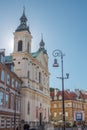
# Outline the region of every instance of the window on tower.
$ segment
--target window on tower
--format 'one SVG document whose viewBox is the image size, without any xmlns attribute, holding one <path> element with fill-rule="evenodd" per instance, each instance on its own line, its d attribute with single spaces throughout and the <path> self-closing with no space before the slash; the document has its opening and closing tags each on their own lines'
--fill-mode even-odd
<svg viewBox="0 0 87 130">
<path fill-rule="evenodd" d="M 18 43 L 18 51 L 22 51 L 22 41 L 21 39 Z"/>
</svg>

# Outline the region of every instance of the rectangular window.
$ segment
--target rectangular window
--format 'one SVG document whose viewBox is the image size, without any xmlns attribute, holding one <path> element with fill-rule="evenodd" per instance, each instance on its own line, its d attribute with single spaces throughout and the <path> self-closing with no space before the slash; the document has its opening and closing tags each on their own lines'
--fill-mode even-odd
<svg viewBox="0 0 87 130">
<path fill-rule="evenodd" d="M 16 88 L 18 88 L 19 84 L 18 85 L 18 81 L 16 81 Z"/>
<path fill-rule="evenodd" d="M 54 104 L 54 108 L 57 108 L 57 104 Z"/>
<path fill-rule="evenodd" d="M 12 86 L 14 89 L 15 81 L 12 77 Z"/>
<path fill-rule="evenodd" d="M 4 120 L 4 128 L 6 128 L 6 123 L 7 125 L 6 117 Z"/>
<path fill-rule="evenodd" d="M 68 117 L 68 112 L 65 112 L 65 116 Z"/>
<path fill-rule="evenodd" d="M 22 41 L 20 41 L 22 40 L 18 41 L 18 51 L 22 51 Z"/>
<path fill-rule="evenodd" d="M 10 106 L 13 111 L 14 109 L 14 97 L 11 93 L 11 102 Z"/>
<path fill-rule="evenodd" d="M 41 83 L 41 72 L 39 72 L 39 83 Z"/>
<path fill-rule="evenodd" d="M 6 94 L 5 102 L 6 108 L 8 108 L 9 100 L 9 96 L 10 95 Z"/>
<path fill-rule="evenodd" d="M 27 109 L 27 113 L 29 116 L 30 112 L 30 104 L 28 100 Z"/>
<path fill-rule="evenodd" d="M 62 115 L 62 112 L 59 112 L 59 115 Z"/>
<path fill-rule="evenodd" d="M 59 103 L 59 108 L 62 108 L 62 103 Z"/>
<path fill-rule="evenodd" d="M 72 103 L 67 103 L 67 107 L 72 107 Z"/>
<path fill-rule="evenodd" d="M 11 75 L 7 74 L 7 84 L 10 85 L 10 76 Z"/>
<path fill-rule="evenodd" d="M 5 79 L 5 73 L 3 69 L 1 72 L 1 80 L 4 81 Z"/>
<path fill-rule="evenodd" d="M 57 115 L 57 112 L 54 112 L 54 117 L 58 116 Z"/>
<path fill-rule="evenodd" d="M 0 92 L 0 106 L 4 104 L 4 93 L 2 92 Z"/>
</svg>

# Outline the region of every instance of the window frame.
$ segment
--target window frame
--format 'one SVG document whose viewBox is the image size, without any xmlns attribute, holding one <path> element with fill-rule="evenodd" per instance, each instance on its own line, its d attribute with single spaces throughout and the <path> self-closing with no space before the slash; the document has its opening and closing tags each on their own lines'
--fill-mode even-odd
<svg viewBox="0 0 87 130">
<path fill-rule="evenodd" d="M 22 51 L 23 47 L 23 42 L 24 41 L 20 40 L 18 42 L 18 52 L 21 51 Z"/>
<path fill-rule="evenodd" d="M 9 94 L 7 92 L 5 95 L 5 107 L 8 108 L 9 108 Z M 6 95 L 7 97 L 8 95 L 8 101 L 7 99 Z"/>
<path fill-rule="evenodd" d="M 0 99 L 1 100 L 3 100 L 1 101 L 0 102 L 0 103 L 2 102 L 2 104 L 0 104 L 1 107 L 2 106 L 4 105 L 4 92 L 2 91 L 0 91 L 1 94 L 2 92 L 2 99 Z"/>
<path fill-rule="evenodd" d="M 1 71 L 1 81 L 3 81 L 4 83 L 5 79 L 5 70 L 3 68 Z"/>
<path fill-rule="evenodd" d="M 9 85 L 10 85 L 10 74 L 7 73 L 6 78 L 6 84 Z"/>
</svg>

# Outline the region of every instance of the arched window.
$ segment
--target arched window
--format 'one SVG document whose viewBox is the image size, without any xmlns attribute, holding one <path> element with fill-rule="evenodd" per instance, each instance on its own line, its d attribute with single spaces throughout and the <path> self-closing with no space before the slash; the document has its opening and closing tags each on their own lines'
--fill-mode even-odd
<svg viewBox="0 0 87 130">
<path fill-rule="evenodd" d="M 21 40 L 19 41 L 18 42 L 18 51 L 22 51 L 22 40 Z"/>
</svg>

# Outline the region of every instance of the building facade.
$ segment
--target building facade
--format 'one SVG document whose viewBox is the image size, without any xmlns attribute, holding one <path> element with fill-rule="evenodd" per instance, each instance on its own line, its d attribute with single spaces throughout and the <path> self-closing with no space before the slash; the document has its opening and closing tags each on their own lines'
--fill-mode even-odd
<svg viewBox="0 0 87 130">
<path fill-rule="evenodd" d="M 82 123 L 83 122 L 87 123 L 87 94 L 78 90 L 78 94 L 77 91 L 73 92 L 68 91 L 64 91 L 64 100 L 65 116 L 65 121 L 66 125 L 68 123 L 70 123 L 70 125 L 73 125 L 75 122 L 78 126 L 78 123 Z M 61 123 L 62 125 L 62 111 L 63 113 L 62 104 L 62 93 L 61 91 L 57 91 L 56 94 L 54 90 L 53 92 L 50 93 L 51 99 L 50 113 L 51 112 L 50 120 L 54 122 L 54 124 L 60 125 Z"/>
<path fill-rule="evenodd" d="M 39 44 L 39 48 L 36 52 L 32 53 L 31 52 L 32 36 L 28 26 L 27 25 L 27 18 L 25 15 L 25 10 L 23 10 L 23 13 L 20 19 L 20 24 L 17 28 L 14 33 L 14 50 L 12 54 L 14 65 L 14 72 L 20 77 L 23 82 L 22 86 L 21 99 L 21 121 L 30 123 L 31 122 L 39 122 L 40 124 L 43 122 L 47 122 L 49 121 L 50 105 L 50 95 L 49 84 L 49 80 L 48 61 L 48 55 L 46 50 L 45 49 L 45 44 L 42 38 Z"/>
<path fill-rule="evenodd" d="M 8 59 L 13 58 L 11 57 L 5 57 L 4 52 L 0 50 L 0 130 L 13 130 L 18 125 L 19 127 L 20 121 L 20 117 L 21 103 L 21 99 L 19 91 L 19 89 L 17 88 L 21 87 L 22 83 L 21 79 L 19 79 L 17 75 L 11 71 L 14 69 L 11 70 L 7 68 L 9 67 L 5 64 L 5 59 L 7 63 Z M 10 62 L 9 68 L 13 68 L 11 63 Z"/>
</svg>

